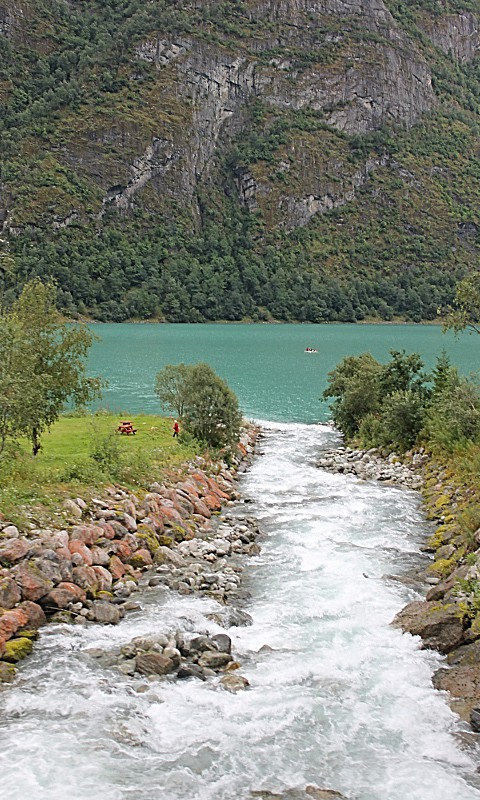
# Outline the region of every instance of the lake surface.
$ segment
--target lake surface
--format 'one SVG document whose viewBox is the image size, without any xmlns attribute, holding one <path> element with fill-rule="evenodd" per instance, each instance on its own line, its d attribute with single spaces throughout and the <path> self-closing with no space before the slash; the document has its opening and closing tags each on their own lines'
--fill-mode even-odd
<svg viewBox="0 0 480 800">
<path fill-rule="evenodd" d="M 313 325 L 217 324 L 207 325 L 185 324 L 95 324 L 90 327 L 100 339 L 92 348 L 89 366 L 90 374 L 102 375 L 109 380 L 109 387 L 104 390 L 101 405 L 114 411 L 159 413 L 160 408 L 153 389 L 157 372 L 167 364 L 208 362 L 238 395 L 242 410 L 247 418 L 303 422 L 325 421 L 329 415 L 327 406 L 318 399 L 327 384 L 327 375 L 343 356 L 368 351 L 381 361 L 387 361 L 391 348 L 421 353 L 428 369 L 434 365 L 436 358 L 444 348 L 464 375 L 480 369 L 480 339 L 475 335 L 464 334 L 456 340 L 452 333 L 444 334 L 439 326 L 408 325 Z M 306 354 L 305 347 L 318 348 L 318 353 Z"/>
</svg>

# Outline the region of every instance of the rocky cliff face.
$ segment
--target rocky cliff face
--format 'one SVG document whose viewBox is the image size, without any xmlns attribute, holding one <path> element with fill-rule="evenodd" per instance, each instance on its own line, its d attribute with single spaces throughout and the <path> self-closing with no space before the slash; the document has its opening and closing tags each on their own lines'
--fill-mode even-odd
<svg viewBox="0 0 480 800">
<path fill-rule="evenodd" d="M 134 204 L 136 195 L 150 182 L 157 193 L 190 205 L 199 183 L 214 163 L 218 151 L 232 135 L 242 130 L 244 107 L 253 98 L 260 99 L 274 111 L 309 110 L 323 115 L 326 125 L 348 134 L 363 134 L 389 124 L 412 125 L 435 103 L 429 66 L 422 54 L 400 29 L 382 2 L 341 3 L 336 0 L 322 3 L 289 1 L 250 5 L 249 12 L 251 19 L 268 20 L 279 32 L 254 39 L 235 53 L 229 48 L 200 44 L 192 37 L 167 40 L 159 36 L 147 39 L 136 46 L 133 58 L 156 65 L 158 82 L 169 81 L 180 105 L 190 110 L 191 118 L 182 125 L 160 126 L 152 138 L 128 165 L 125 179 L 109 186 L 102 181 L 104 190 L 103 207 L 112 203 L 123 210 Z M 363 183 L 375 165 L 370 160 L 353 174 L 339 177 L 346 187 L 330 191 L 324 180 L 304 171 L 302 141 L 298 140 L 294 157 L 304 185 L 298 196 L 284 196 L 276 201 L 275 216 L 286 229 L 305 224 L 311 216 L 352 199 L 356 186 Z M 294 55 L 269 55 L 276 49 L 286 49 L 301 48 L 308 51 L 310 64 L 305 68 Z M 255 184 L 251 181 L 246 207 L 258 208 Z M 264 198 L 269 192 L 265 185 L 258 190 Z M 105 137 L 105 131 L 99 131 L 94 143 Z M 77 166 L 76 159 L 66 156 L 70 164 Z M 327 64 L 322 63 L 327 49 L 329 54 Z M 337 30 L 330 31 L 332 19 Z M 243 188 L 239 195 L 245 200 Z"/>
</svg>

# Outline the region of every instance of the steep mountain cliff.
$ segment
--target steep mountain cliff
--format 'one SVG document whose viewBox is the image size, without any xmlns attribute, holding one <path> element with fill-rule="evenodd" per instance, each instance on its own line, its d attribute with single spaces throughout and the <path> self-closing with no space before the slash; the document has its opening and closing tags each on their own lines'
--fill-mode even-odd
<svg viewBox="0 0 480 800">
<path fill-rule="evenodd" d="M 433 318 L 451 298 L 456 278 L 477 266 L 480 249 L 480 141 L 479 0 L 405 0 L 233 0 L 185 3 L 161 0 L 0 0 L 0 85 L 2 152 L 0 215 L 8 256 L 3 255 L 3 290 L 7 300 L 30 274 L 56 277 L 60 301 L 68 313 L 87 313 L 101 319 L 154 318 L 171 320 L 242 319 L 354 320 L 369 317 Z"/>
</svg>

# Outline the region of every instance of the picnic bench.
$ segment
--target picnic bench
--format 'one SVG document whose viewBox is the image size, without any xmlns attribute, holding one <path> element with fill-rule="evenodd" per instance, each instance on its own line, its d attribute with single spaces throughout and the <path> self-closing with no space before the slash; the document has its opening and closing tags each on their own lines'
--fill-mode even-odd
<svg viewBox="0 0 480 800">
<path fill-rule="evenodd" d="M 118 432 L 125 435 L 136 435 L 137 429 L 133 427 L 133 423 L 130 421 L 121 421 L 117 429 L 117 433 Z"/>
</svg>

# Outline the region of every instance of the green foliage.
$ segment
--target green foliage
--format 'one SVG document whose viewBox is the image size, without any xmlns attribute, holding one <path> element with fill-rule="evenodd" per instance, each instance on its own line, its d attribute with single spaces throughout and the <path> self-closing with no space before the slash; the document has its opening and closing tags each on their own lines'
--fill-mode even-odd
<svg viewBox="0 0 480 800">
<path fill-rule="evenodd" d="M 376 412 L 380 406 L 380 381 L 382 370 L 380 363 L 369 353 L 364 353 L 358 356 L 346 356 L 328 376 L 329 385 L 323 394 L 323 399 L 334 398 L 332 406 L 332 417 L 335 423 L 344 433 L 348 437 L 354 436 L 358 431 L 361 422 L 363 418 Z"/>
<path fill-rule="evenodd" d="M 414 445 L 422 428 L 425 411 L 424 398 L 421 393 L 410 388 L 396 390 L 386 396 L 383 402 L 379 419 L 380 424 L 378 445 L 405 451 Z"/>
<path fill-rule="evenodd" d="M 76 406 L 82 406 L 99 396 L 101 383 L 98 379 L 86 377 L 85 370 L 87 353 L 92 341 L 92 334 L 83 326 L 68 326 L 60 322 L 55 306 L 55 287 L 51 284 L 44 284 L 37 279 L 26 284 L 19 299 L 15 303 L 10 311 L 3 310 L 0 317 L 0 359 L 3 380 L 0 395 L 0 440 L 3 448 L 7 437 L 19 438 L 22 434 L 30 439 L 34 456 L 39 451 L 41 434 L 57 420 L 65 402 L 70 401 Z"/>
<path fill-rule="evenodd" d="M 460 445 L 465 445 L 467 441 L 480 441 L 480 395 L 478 387 L 472 380 L 459 377 L 454 369 L 450 380 L 442 389 L 433 395 L 431 404 L 428 408 L 425 421 L 425 434 L 434 449 L 451 453 Z"/>
<path fill-rule="evenodd" d="M 180 418 L 187 432 L 200 442 L 214 448 L 219 448 L 233 444 L 238 438 L 242 419 L 236 395 L 208 364 L 201 363 L 193 366 L 181 364 L 177 366 L 169 365 L 157 374 L 155 391 L 164 406 L 173 410 Z"/>
</svg>

